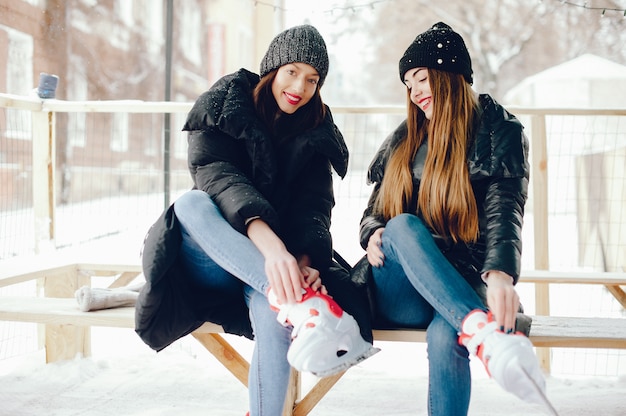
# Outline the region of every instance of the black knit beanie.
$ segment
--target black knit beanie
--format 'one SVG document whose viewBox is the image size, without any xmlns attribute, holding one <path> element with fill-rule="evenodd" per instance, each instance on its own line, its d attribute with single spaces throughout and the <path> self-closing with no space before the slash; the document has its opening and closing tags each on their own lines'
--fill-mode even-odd
<svg viewBox="0 0 626 416">
<path fill-rule="evenodd" d="M 409 69 L 420 67 L 425 67 L 460 74 L 462 74 L 468 83 L 473 84 L 471 60 L 467 49 L 462 37 L 449 26 L 443 22 L 439 22 L 426 31 L 418 35 L 405 52 L 399 62 L 399 68 L 400 78 L 404 83 L 404 76 Z"/>
<path fill-rule="evenodd" d="M 315 27 L 308 25 L 303 25 L 290 28 L 278 34 L 272 41 L 260 65 L 260 76 L 262 77 L 271 71 L 289 63 L 300 62 L 308 64 L 316 69 L 320 77 L 318 86 L 321 87 L 327 75 L 329 66 L 329 61 L 325 41 Z"/>
</svg>

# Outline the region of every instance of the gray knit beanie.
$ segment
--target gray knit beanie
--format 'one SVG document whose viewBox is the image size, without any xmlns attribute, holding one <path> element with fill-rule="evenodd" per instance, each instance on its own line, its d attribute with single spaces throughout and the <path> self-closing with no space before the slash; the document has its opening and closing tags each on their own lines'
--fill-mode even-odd
<svg viewBox="0 0 626 416">
<path fill-rule="evenodd" d="M 471 84 L 473 83 L 471 60 L 467 49 L 462 37 L 449 26 L 443 22 L 439 22 L 426 31 L 418 35 L 412 43 L 407 49 L 400 60 L 399 65 L 400 78 L 404 83 L 404 76 L 409 69 L 420 67 L 431 68 L 463 75 L 466 81 Z"/>
<path fill-rule="evenodd" d="M 285 30 L 277 35 L 272 41 L 260 65 L 260 76 L 262 77 L 271 71 L 289 63 L 300 62 L 308 64 L 316 69 L 320 77 L 318 86 L 321 87 L 327 75 L 329 66 L 329 61 L 325 41 L 315 27 L 308 25 L 301 25 Z"/>
</svg>

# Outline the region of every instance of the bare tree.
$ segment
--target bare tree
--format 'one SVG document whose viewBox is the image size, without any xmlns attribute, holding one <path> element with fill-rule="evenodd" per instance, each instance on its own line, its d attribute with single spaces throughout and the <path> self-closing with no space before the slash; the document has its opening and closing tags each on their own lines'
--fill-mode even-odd
<svg viewBox="0 0 626 416">
<path fill-rule="evenodd" d="M 361 20 L 359 14 L 349 10 L 337 13 L 337 36 L 348 36 L 345 32 L 367 34 L 369 41 L 366 46 L 372 50 L 363 53 L 366 64 L 362 75 L 368 79 L 362 84 L 372 86 L 359 101 L 380 104 L 394 104 L 403 103 L 404 97 L 398 77 L 397 62 L 415 36 L 439 21 L 444 21 L 463 36 L 471 55 L 476 89 L 500 97 L 523 79 L 540 71 L 578 56 L 584 53 L 593 53 L 619 63 L 626 63 L 626 26 L 618 1 L 604 0 L 601 6 L 590 4 L 599 2 L 562 2 L 557 0 L 531 1 L 509 0 L 448 0 L 444 2 L 434 2 L 426 0 L 395 0 L 375 4 L 375 15 L 373 22 Z M 603 17 L 601 7 L 607 7 Z M 349 95 L 354 101 L 354 90 Z"/>
</svg>

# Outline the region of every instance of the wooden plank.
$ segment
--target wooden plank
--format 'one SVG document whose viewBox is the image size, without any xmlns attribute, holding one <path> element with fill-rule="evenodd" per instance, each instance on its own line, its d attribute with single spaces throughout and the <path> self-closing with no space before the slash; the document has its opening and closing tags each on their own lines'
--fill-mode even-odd
<svg viewBox="0 0 626 416">
<path fill-rule="evenodd" d="M 373 332 L 375 340 L 382 341 L 409 342 L 426 342 L 426 331 L 417 329 L 386 329 L 384 330 L 374 330 Z"/>
<path fill-rule="evenodd" d="M 116 263 L 101 262 L 95 261 L 83 261 L 76 263 L 76 268 L 84 273 L 94 276 L 103 276 L 125 272 L 134 272 L 139 273 L 143 271 L 140 261 L 137 258 L 137 262 L 126 263 L 122 262 Z"/>
<path fill-rule="evenodd" d="M 306 396 L 295 405 L 293 409 L 293 416 L 304 416 L 308 415 L 319 402 L 341 378 L 346 373 L 344 371 L 335 375 L 323 378 L 318 381 L 312 389 L 308 392 Z"/>
<path fill-rule="evenodd" d="M 6 107 L 27 110 L 34 112 L 41 111 L 43 102 L 40 98 L 34 98 L 29 96 L 19 95 L 12 94 L 0 93 L 0 107 Z"/>
<path fill-rule="evenodd" d="M 138 258 L 136 262 L 127 262 L 111 263 L 95 261 L 85 261 L 81 262 L 69 261 L 67 255 L 55 254 L 54 256 L 50 255 L 28 256 L 9 259 L 0 261 L 0 287 L 8 286 L 43 277 L 56 274 L 68 270 L 72 270 L 90 276 L 111 276 L 123 273 L 134 273 L 138 274 L 142 272 L 142 267 Z"/>
<path fill-rule="evenodd" d="M 548 183 L 548 162 L 546 120 L 545 114 L 533 114 L 531 118 L 531 141 L 530 145 L 531 157 L 531 176 L 533 210 L 534 269 L 549 270 L 549 264 Z M 536 314 L 550 315 L 549 294 L 549 285 L 538 282 L 535 286 L 535 300 Z M 542 367 L 548 374 L 550 371 L 550 353 L 548 349 L 539 348 L 536 353 Z"/>
<path fill-rule="evenodd" d="M 234 375 L 244 386 L 248 386 L 249 363 L 219 334 L 211 333 L 201 333 L 195 332 L 191 334 Z"/>
<path fill-rule="evenodd" d="M 611 348 L 626 349 L 626 319 L 618 318 L 574 317 L 542 316 L 533 316 L 530 339 L 536 347 L 548 346 L 553 347 L 582 348 Z"/>
<path fill-rule="evenodd" d="M 135 324 L 134 307 L 121 307 L 95 311 L 84 312 L 79 309 L 77 301 L 73 298 L 54 298 L 19 296 L 0 296 L 0 320 L 7 321 L 29 322 L 47 324 L 60 324 L 86 326 L 95 326 L 129 328 L 134 328 Z M 203 333 L 224 333 L 222 326 L 207 322 L 194 332 Z"/>
<path fill-rule="evenodd" d="M 58 324 L 45 324 L 43 336 L 46 353 L 46 362 L 53 362 L 62 360 L 71 359 L 78 355 L 85 357 L 91 356 L 91 333 L 90 326 Z M 75 268 L 69 267 L 55 273 L 47 272 L 43 280 L 44 292 L 45 298 L 73 298 L 75 291 L 82 286 L 90 284 L 90 277 L 79 274 Z"/>
<path fill-rule="evenodd" d="M 591 272 L 569 271 L 528 270 L 522 270 L 520 278 L 520 283 L 543 283 L 566 284 L 592 284 L 615 285 L 626 285 L 626 273 L 622 272 Z"/>
<path fill-rule="evenodd" d="M 128 285 L 140 275 L 142 273 L 134 272 L 124 272 L 118 275 L 120 276 L 113 282 L 107 287 L 109 288 L 117 288 L 124 287 Z M 142 281 L 146 281 L 145 280 L 142 276 Z"/>
<path fill-rule="evenodd" d="M 205 322 L 203 325 L 194 331 L 196 333 L 224 333 L 224 331 L 221 325 L 216 324 L 209 322 Z"/>
<path fill-rule="evenodd" d="M 194 103 L 172 102 L 168 101 L 160 102 L 156 101 L 152 102 L 148 102 L 139 100 L 110 100 L 102 101 L 98 100 L 92 101 L 69 101 L 54 99 L 56 100 L 43 100 L 41 107 L 43 111 L 66 112 L 85 112 L 124 113 L 188 113 Z M 0 95 L 1 100 L 4 95 Z M 19 102 L 14 99 L 13 102 Z"/>
<path fill-rule="evenodd" d="M 46 363 L 56 362 L 62 360 L 70 360 L 75 358 L 79 354 L 83 357 L 89 357 L 91 354 L 91 340 L 89 327 L 78 326 L 74 325 L 60 324 L 62 325 L 46 325 L 45 338 L 45 345 Z"/>
<path fill-rule="evenodd" d="M 0 296 L 0 320 L 42 323 L 47 324 L 134 328 L 134 308 L 126 307 L 87 312 L 81 312 L 75 299 L 14 296 Z M 550 345 L 574 347 L 582 344 L 589 345 L 586 340 L 592 340 L 596 348 L 626 348 L 626 318 L 569 317 L 533 316 L 533 321 L 530 338 L 538 346 Z M 416 329 L 386 329 L 373 331 L 376 341 L 425 342 L 425 331 Z M 219 326 L 211 323 L 206 323 L 195 331 L 201 333 L 223 333 L 223 329 Z"/>
<path fill-rule="evenodd" d="M 55 236 L 55 218 L 56 206 L 54 198 L 55 194 L 55 182 L 56 154 L 55 137 L 56 131 L 55 124 L 56 116 L 54 112 L 32 112 L 32 184 L 33 206 L 35 226 L 35 249 L 37 253 L 54 247 L 53 243 Z"/>
<path fill-rule="evenodd" d="M 80 311 L 76 299 L 15 296 L 0 296 L 0 320 L 10 321 L 31 322 L 46 324 L 116 327 L 125 328 L 134 328 L 134 307 L 117 308 L 88 312 Z"/>
<path fill-rule="evenodd" d="M 622 306 L 622 307 L 626 309 L 626 293 L 622 287 L 618 285 L 605 285 L 605 286 L 609 291 L 618 301 Z"/>
<path fill-rule="evenodd" d="M 296 408 L 296 404 L 300 396 L 302 386 L 301 385 L 301 376 L 300 372 L 291 367 L 290 372 L 290 377 L 284 404 L 283 407 L 282 416 L 295 416 L 294 409 Z"/>
<path fill-rule="evenodd" d="M 62 273 L 73 268 L 73 265 L 61 262 L 57 264 L 45 263 L 39 267 L 33 268 L 32 264 L 23 265 L 7 264 L 3 262 L 1 265 L 2 267 L 0 273 L 0 287 L 4 287 L 44 277 L 47 275 Z"/>
</svg>

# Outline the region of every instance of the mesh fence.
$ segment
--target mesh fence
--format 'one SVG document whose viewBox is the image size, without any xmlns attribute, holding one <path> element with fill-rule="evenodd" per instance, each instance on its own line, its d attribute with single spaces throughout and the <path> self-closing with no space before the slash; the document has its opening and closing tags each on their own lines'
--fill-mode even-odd
<svg viewBox="0 0 626 416">
<path fill-rule="evenodd" d="M 55 114 L 53 226 L 53 245 L 58 249 L 69 249 L 98 241 L 109 250 L 139 252 L 144 234 L 166 205 L 192 186 L 186 163 L 186 135 L 180 131 L 188 108 L 179 106 L 172 110 L 154 111 L 133 109 L 128 111 L 60 111 Z M 545 113 L 548 184 L 549 263 L 552 270 L 623 271 L 626 264 L 626 183 L 624 179 L 626 160 L 626 114 L 564 113 Z M 0 107 L 0 260 L 29 255 L 37 251 L 37 227 L 50 226 L 36 221 L 33 193 L 33 175 L 44 174 L 33 167 L 33 114 L 30 108 Z M 366 183 L 367 168 L 380 143 L 404 119 L 404 110 L 397 108 L 364 109 L 336 108 L 333 115 L 351 151 L 347 178 L 335 180 L 337 204 L 333 212 L 332 230 L 336 249 L 352 264 L 364 254 L 358 243 L 358 225 L 371 190 Z M 624 317 L 624 308 L 604 287 L 597 285 L 561 285 L 551 290 L 551 315 Z M 595 374 L 610 375 L 626 373 L 625 351 L 611 350 L 553 349 L 553 371 L 575 374 Z M 29 339 L 29 348 L 38 348 L 35 335 L 24 337 L 24 331 L 36 332 L 36 326 L 0 322 L 0 359 L 20 352 L 11 346 L 19 339 Z M 533 269 L 535 254 L 533 177 L 525 216 L 523 269 Z M 525 126 L 532 147 L 541 145 L 531 129 L 537 111 L 514 110 Z M 520 283 L 519 290 L 527 312 L 534 313 L 533 285 Z M 36 287 L 20 285 L 16 288 L 0 288 L 0 295 L 17 290 L 32 294 Z M 165 152 L 167 117 L 171 126 L 170 145 Z"/>
</svg>

